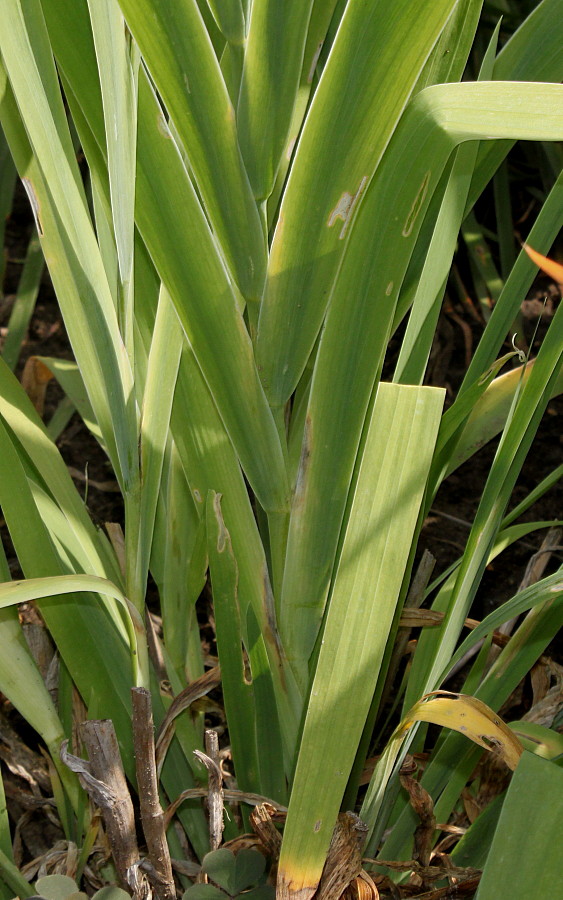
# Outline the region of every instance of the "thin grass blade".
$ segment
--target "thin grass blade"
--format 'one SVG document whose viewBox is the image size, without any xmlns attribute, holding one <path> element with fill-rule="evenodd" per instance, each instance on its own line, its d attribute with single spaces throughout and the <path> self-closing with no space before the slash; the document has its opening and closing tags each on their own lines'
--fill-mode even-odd
<svg viewBox="0 0 563 900">
<path fill-rule="evenodd" d="M 44 259 L 37 231 L 33 232 L 28 245 L 25 261 L 8 325 L 8 330 L 2 350 L 2 357 L 9 367 L 14 371 L 19 357 L 22 343 L 25 338 L 37 297 L 44 268 Z"/>
</svg>

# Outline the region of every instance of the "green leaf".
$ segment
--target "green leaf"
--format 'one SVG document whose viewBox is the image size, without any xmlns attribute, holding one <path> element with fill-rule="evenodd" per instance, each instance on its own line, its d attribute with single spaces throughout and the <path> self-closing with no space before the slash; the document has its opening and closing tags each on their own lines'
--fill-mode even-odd
<svg viewBox="0 0 563 900">
<path fill-rule="evenodd" d="M 19 114 L 9 91 L 4 91 L 0 114 L 20 175 L 24 178 L 36 216 L 44 252 L 65 317 L 65 323 L 117 476 L 123 486 L 133 483 L 137 476 L 134 410 L 129 402 L 132 374 L 124 353 L 113 300 L 90 219 L 60 94 L 59 87 L 40 5 L 34 0 L 23 8 L 18 0 L 9 0 L 3 7 L 2 55 L 18 105 Z M 25 124 L 28 137 L 23 133 L 19 112 Z M 30 158 L 30 144 L 36 159 Z"/>
<path fill-rule="evenodd" d="M 560 880 L 560 849 L 555 839 L 563 813 L 563 771 L 557 766 L 525 750 L 515 772 L 507 793 L 476 896 L 476 900 L 498 900 L 517 871 L 519 892 L 526 897 L 552 897 Z"/>
<path fill-rule="evenodd" d="M 266 199 L 272 191 L 291 122 L 301 71 L 308 24 L 313 0 L 263 0 L 252 5 L 237 112 L 237 121 L 241 150 L 255 196 L 260 200 Z"/>
<path fill-rule="evenodd" d="M 226 900 L 227 895 L 218 888 L 210 884 L 195 884 L 188 888 L 182 895 L 182 900 Z"/>
<path fill-rule="evenodd" d="M 221 666 L 224 703 L 230 725 L 230 738 L 237 781 L 242 790 L 258 792 L 258 753 L 256 745 L 255 711 L 252 682 L 246 678 L 238 589 L 238 568 L 233 554 L 231 539 L 222 516 L 219 495 L 210 490 L 207 501 L 207 526 L 209 566 L 213 593 L 218 653 Z"/>
<path fill-rule="evenodd" d="M 173 4 L 156 4 L 151 0 L 119 0 L 122 10 L 186 151 L 207 211 L 224 253 L 243 294 L 247 299 L 256 300 L 260 297 L 265 270 L 266 256 L 265 237 L 238 147 L 234 111 L 215 55 L 195 0 L 179 0 Z"/>
<path fill-rule="evenodd" d="M 228 42 L 235 44 L 241 44 L 244 42 L 246 29 L 243 5 L 241 0 L 207 0 L 207 3 L 220 30 Z"/>
<path fill-rule="evenodd" d="M 444 396 L 443 390 L 382 383 L 379 387 L 367 435 L 320 644 L 318 660 L 309 697 L 281 851 L 278 890 L 303 891 L 303 897 L 312 894 L 319 879 L 346 784 L 375 689 L 397 603 L 436 438 Z M 323 780 L 319 788 L 319 762 L 322 758 Z"/>
<path fill-rule="evenodd" d="M 31 885 L 21 875 L 18 868 L 10 858 L 0 849 L 0 874 L 5 884 L 13 891 L 15 895 L 21 898 L 27 898 L 34 895 L 34 891 Z"/>
<path fill-rule="evenodd" d="M 274 900 L 276 893 L 275 888 L 271 885 L 265 884 L 267 885 L 262 885 L 244 893 L 245 900 Z"/>
<path fill-rule="evenodd" d="M 76 894 L 78 890 L 76 883 L 72 878 L 61 874 L 54 874 L 41 877 L 36 882 L 36 888 L 38 893 L 47 900 L 65 900 L 69 895 Z"/>
<path fill-rule="evenodd" d="M 126 900 L 130 896 L 124 890 L 114 885 L 108 885 L 95 892 L 91 900 L 97 899 L 95 900 Z"/>
<path fill-rule="evenodd" d="M 369 5 L 349 2 L 305 123 L 282 202 L 268 266 L 268 277 L 260 314 L 256 353 L 262 380 L 271 405 L 280 406 L 289 398 L 303 371 L 322 322 L 332 284 L 347 243 L 355 215 L 422 68 L 454 5 L 454 0 L 421 0 L 417 7 L 416 29 L 413 25 L 411 0 L 395 0 L 391 16 L 387 2 L 376 0 Z"/>
<path fill-rule="evenodd" d="M 263 853 L 251 848 L 247 849 L 243 848 L 235 855 L 235 885 L 236 893 L 240 893 L 258 882 L 264 873 L 266 866 L 266 859 Z"/>
<path fill-rule="evenodd" d="M 236 881 L 235 872 L 235 856 L 233 852 L 225 848 L 220 848 L 217 850 L 213 851 L 205 856 L 202 862 L 202 868 L 209 876 L 214 881 L 229 894 L 233 895 L 237 893 L 235 886 Z"/>
<path fill-rule="evenodd" d="M 286 508 L 288 489 L 284 458 L 279 436 L 256 370 L 251 343 L 232 284 L 217 252 L 217 246 L 183 164 L 147 79 L 141 75 L 139 82 L 139 123 L 137 189 L 137 223 L 159 274 L 170 293 L 181 322 L 245 472 L 262 506 L 265 510 Z"/>
<path fill-rule="evenodd" d="M 563 89 L 560 85 L 502 84 L 490 82 L 437 85 L 419 92 L 408 106 L 359 209 L 331 295 L 331 300 L 316 357 L 308 406 L 300 466 L 290 522 L 280 610 L 280 628 L 295 657 L 302 656 L 298 664 L 304 667 L 314 644 L 326 596 L 362 426 L 372 391 L 382 366 L 392 328 L 397 297 L 424 212 L 454 147 L 470 139 L 518 132 L 521 137 L 554 139 L 563 133 Z M 301 609 L 298 627 L 295 608 Z"/>
</svg>

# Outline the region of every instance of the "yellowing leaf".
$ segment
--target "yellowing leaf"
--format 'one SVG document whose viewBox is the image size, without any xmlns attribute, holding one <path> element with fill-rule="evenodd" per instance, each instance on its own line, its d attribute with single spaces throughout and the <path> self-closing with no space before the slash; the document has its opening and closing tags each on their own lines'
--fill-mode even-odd
<svg viewBox="0 0 563 900">
<path fill-rule="evenodd" d="M 516 768 L 523 748 L 516 736 L 497 714 L 492 711 L 485 703 L 471 696 L 443 691 L 438 691 L 426 696 L 411 709 L 401 727 L 406 729 L 416 721 L 424 721 L 447 727 L 462 733 L 479 745 L 499 755 L 512 770 Z"/>
</svg>

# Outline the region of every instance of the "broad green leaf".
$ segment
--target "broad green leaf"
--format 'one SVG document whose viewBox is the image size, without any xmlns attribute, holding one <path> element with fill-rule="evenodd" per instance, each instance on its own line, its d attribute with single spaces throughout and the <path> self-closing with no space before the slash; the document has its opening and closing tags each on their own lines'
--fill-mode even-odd
<svg viewBox="0 0 563 900">
<path fill-rule="evenodd" d="M 280 612 L 282 639 L 305 667 L 317 635 L 363 423 L 372 390 L 381 369 L 393 323 L 396 299 L 428 200 L 440 178 L 453 148 L 464 141 L 518 130 L 521 137 L 544 137 L 553 140 L 563 133 L 563 88 L 558 85 L 475 83 L 436 85 L 418 93 L 409 105 L 359 209 L 335 285 L 317 353 L 306 419 L 300 466 L 290 522 Z M 298 627 L 294 609 L 301 609 Z"/>
<path fill-rule="evenodd" d="M 229 721 L 229 734 L 238 784 L 242 790 L 258 791 L 258 753 L 256 745 L 255 712 L 252 681 L 247 678 L 243 653 L 243 640 L 238 593 L 238 572 L 230 537 L 222 517 L 220 505 L 220 496 L 210 492 L 207 501 L 206 520 L 207 526 L 209 566 L 213 591 L 217 644 L 221 669 L 224 704 Z"/>
<path fill-rule="evenodd" d="M 303 57 L 302 70 L 285 149 L 281 159 L 274 188 L 268 202 L 267 216 L 268 226 L 270 228 L 278 209 L 279 202 L 285 183 L 288 170 L 293 158 L 298 137 L 301 130 L 313 88 L 318 63 L 332 18 L 334 9 L 339 0 L 313 0 Z"/>
<path fill-rule="evenodd" d="M 216 251 L 216 245 L 183 164 L 147 79 L 141 75 L 139 82 L 139 118 L 137 196 L 137 222 L 157 270 L 170 293 L 180 320 L 247 476 L 262 506 L 268 510 L 284 509 L 287 503 L 287 479 L 284 459 L 279 437 L 262 389 L 254 361 L 251 342 L 237 301 L 237 295 Z"/>
<path fill-rule="evenodd" d="M 104 533 L 96 529 L 71 479 L 65 463 L 33 406 L 17 380 L 4 364 L 0 361 L 0 413 L 22 446 L 59 509 L 65 517 L 74 534 L 74 538 L 82 547 L 81 559 L 89 561 L 84 566 L 86 573 L 108 578 L 120 586 L 121 576 L 114 554 Z"/>
<path fill-rule="evenodd" d="M 341 801 L 373 695 L 395 611 L 437 433 L 444 396 L 443 390 L 381 383 L 379 387 L 356 484 L 325 623 L 308 704 L 284 833 L 279 867 L 278 890 L 290 890 L 305 898 L 313 894 L 320 876 Z M 319 784 L 319 762 L 322 758 L 322 776 Z"/>
<path fill-rule="evenodd" d="M 69 335 L 76 357 L 80 361 L 91 401 L 118 478 L 126 486 L 136 478 L 135 441 L 131 441 L 131 375 L 120 338 L 113 302 L 81 188 L 74 153 L 62 143 L 51 112 L 24 24 L 18 13 L 18 0 L 10 0 L 3 10 L 5 25 L 1 47 L 12 85 L 17 88 L 19 109 L 23 114 L 37 160 L 33 156 L 9 87 L 4 81 L 1 91 L 0 117 L 19 171 L 26 185 L 37 219 L 43 250 L 64 314 Z M 47 38 L 39 27 L 38 51 L 42 60 L 46 50 L 40 43 Z M 38 24 L 42 22 L 35 1 L 28 7 L 35 10 Z"/>
<path fill-rule="evenodd" d="M 139 72 L 139 90 L 136 203 L 136 220 L 156 268 L 171 294 L 200 366 L 250 482 L 265 509 L 284 508 L 287 502 L 285 466 L 277 432 L 269 414 L 256 371 L 247 332 L 237 307 L 240 300 L 220 257 L 217 245 L 157 101 L 144 74 Z M 67 9 L 53 0 L 45 0 L 48 7 L 48 23 L 58 62 L 78 102 L 73 107 L 74 116 L 80 111 L 88 127 L 81 135 L 92 165 L 103 166 L 100 148 L 105 145 L 101 97 L 94 49 L 88 23 L 87 10 L 82 1 Z M 69 15 L 75 20 L 80 52 L 67 40 Z"/>
<path fill-rule="evenodd" d="M 184 341 L 183 333 L 170 297 L 166 289 L 162 287 L 155 320 L 153 337 L 148 358 L 145 388 L 141 413 L 140 438 L 141 490 L 135 501 L 137 508 L 135 512 L 138 521 L 137 544 L 129 544 L 135 570 L 133 577 L 134 583 L 142 596 L 145 594 L 158 497 L 177 375 Z"/>
<path fill-rule="evenodd" d="M 245 22 L 245 9 L 244 11 L 242 0 L 206 0 L 219 29 L 227 41 L 234 44 L 244 44 L 246 27 Z"/>
<path fill-rule="evenodd" d="M 195 0 L 177 0 L 173 3 L 155 3 L 150 0 L 120 0 L 120 5 L 153 79 L 185 148 L 207 211 L 228 263 L 243 294 L 248 300 L 258 300 L 261 294 L 266 262 L 265 237 L 238 147 L 235 116 L 219 66 Z"/>
<path fill-rule="evenodd" d="M 484 0 L 465 0 L 456 4 L 437 42 L 430 55 L 417 83 L 418 90 L 433 84 L 460 81 L 464 72 L 478 26 Z"/>
<path fill-rule="evenodd" d="M 393 380 L 405 383 L 422 383 L 430 354 L 448 274 L 456 248 L 458 234 L 462 221 L 479 144 L 472 142 L 458 148 L 455 153 L 432 236 L 413 299 L 406 331 L 402 342 Z M 450 56 L 444 50 L 455 36 L 449 33 L 457 19 L 465 14 L 479 17 L 481 2 L 468 9 L 459 3 L 437 45 L 442 61 Z M 479 74 L 479 80 L 489 80 L 492 74 L 500 24 L 499 20 L 487 49 Z M 446 80 L 437 77 L 436 81 Z"/>
<path fill-rule="evenodd" d="M 356 3 L 348 4 L 302 132 L 284 196 L 269 259 L 267 284 L 260 314 L 256 353 L 263 383 L 272 406 L 284 405 L 298 382 L 319 331 L 329 297 L 329 291 L 365 193 L 422 68 L 454 5 L 454 0 L 420 0 L 414 30 L 411 0 L 395 1 L 391 16 L 387 2 L 376 0 L 369 7 Z"/>
<path fill-rule="evenodd" d="M 563 23 L 561 19 L 559 0 L 541 0 L 500 52 L 496 62 L 493 77 L 497 80 L 552 82 L 557 82 L 563 79 L 563 58 L 560 50 L 563 37 Z M 477 198 L 513 145 L 513 140 L 505 140 L 481 146 L 470 192 L 468 209 L 472 207 Z"/>
<path fill-rule="evenodd" d="M 135 683 L 141 684 L 148 676 L 148 660 L 144 636 L 144 626 L 141 618 L 135 608 L 115 585 L 107 580 L 99 578 L 98 576 L 80 575 L 62 575 L 39 578 L 29 578 L 24 581 L 11 581 L 0 584 L 0 609 L 32 600 L 82 592 L 94 592 L 109 596 L 120 604 L 126 612 L 125 623 L 128 636 Z"/>
<path fill-rule="evenodd" d="M 266 200 L 272 191 L 291 122 L 302 66 L 308 24 L 313 0 L 265 0 L 252 4 L 237 113 L 237 123 L 240 146 L 254 193 L 258 200 Z"/>
<path fill-rule="evenodd" d="M 493 839 L 475 900 L 496 900 L 505 890 L 507 885 L 517 872 L 519 890 L 523 896 L 539 898 L 553 896 L 560 879 L 560 851 L 556 837 L 563 812 L 563 771 L 556 765 L 528 752 L 524 752 L 510 784 Z"/>
<path fill-rule="evenodd" d="M 172 443 L 166 454 L 162 476 L 161 490 L 155 523 L 155 529 L 151 559 L 151 571 L 159 590 L 166 653 L 179 678 L 187 683 L 194 680 L 204 672 L 199 631 L 195 607 L 196 601 L 204 587 L 206 581 L 207 563 L 205 524 L 200 518 L 175 445 Z M 182 541 L 176 539 L 181 533 Z"/>
<path fill-rule="evenodd" d="M 237 459 L 192 352 L 186 348 L 181 362 L 171 422 L 171 427 L 199 516 L 210 489 L 222 495 L 222 513 L 230 535 L 239 575 L 239 595 L 241 607 L 241 624 L 245 627 L 248 615 L 247 607 L 251 606 L 265 644 L 278 702 L 278 709 L 287 755 L 286 764 L 291 767 L 301 709 L 301 704 L 291 671 L 284 657 L 277 629 L 273 595 L 264 551 L 248 494 Z"/>
</svg>

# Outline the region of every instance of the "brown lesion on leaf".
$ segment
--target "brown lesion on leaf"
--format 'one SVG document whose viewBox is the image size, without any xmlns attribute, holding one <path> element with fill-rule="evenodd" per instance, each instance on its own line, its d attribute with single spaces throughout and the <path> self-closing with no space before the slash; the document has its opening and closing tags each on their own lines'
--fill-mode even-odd
<svg viewBox="0 0 563 900">
<path fill-rule="evenodd" d="M 300 460 L 297 472 L 292 507 L 292 511 L 295 512 L 296 508 L 302 504 L 305 490 L 310 462 L 313 429 L 311 415 L 307 413 L 304 424 L 303 439 Z"/>
<path fill-rule="evenodd" d="M 222 495 L 219 493 L 215 493 L 213 499 L 213 508 L 218 527 L 217 542 L 217 550 L 219 553 L 223 553 L 225 549 L 230 543 L 230 536 L 223 519 L 221 507 L 221 503 Z"/>
<path fill-rule="evenodd" d="M 417 218 L 424 204 L 426 197 L 431 174 L 430 170 L 425 173 L 425 174 L 419 189 L 411 207 L 402 231 L 402 236 L 406 237 L 410 236 Z"/>
<path fill-rule="evenodd" d="M 346 191 L 340 197 L 336 205 L 330 213 L 327 222 L 327 227 L 332 227 L 335 223 L 337 219 L 341 219 L 343 223 L 339 236 L 339 240 L 344 239 L 351 220 L 360 198 L 368 183 L 368 177 L 364 174 L 355 193 L 352 194 Z"/>
</svg>

